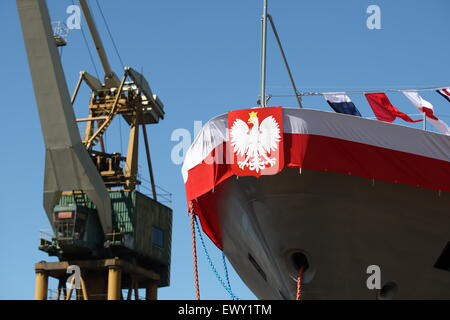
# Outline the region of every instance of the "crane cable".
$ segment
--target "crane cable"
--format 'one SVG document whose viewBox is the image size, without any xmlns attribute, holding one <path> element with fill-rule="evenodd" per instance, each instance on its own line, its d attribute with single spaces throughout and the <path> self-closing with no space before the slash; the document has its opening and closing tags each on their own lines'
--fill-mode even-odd
<svg viewBox="0 0 450 320">
<path fill-rule="evenodd" d="M 199 286 L 198 269 L 197 258 L 196 245 L 195 224 L 195 214 L 193 210 L 193 204 L 191 200 L 189 203 L 189 210 L 191 227 L 192 245 L 193 262 L 194 276 L 194 282 L 195 286 L 196 298 L 198 300 L 200 300 L 200 291 Z"/>
<path fill-rule="evenodd" d="M 93 56 L 89 47 L 88 43 L 84 30 L 82 26 L 80 26 L 80 31 L 81 29 L 83 39 L 89 55 L 89 57 L 93 66 L 95 73 L 97 77 L 97 79 L 100 79 L 99 74 L 94 61 Z M 71 0 L 72 4 L 75 6 L 74 0 Z"/>
<path fill-rule="evenodd" d="M 111 32 L 109 26 L 105 17 L 98 1 L 99 0 L 96 0 L 96 3 L 101 15 L 105 25 L 108 33 L 111 40 L 116 53 L 122 66 L 122 68 L 124 68 L 124 64 L 121 57 L 118 49 L 115 42 Z"/>
<path fill-rule="evenodd" d="M 122 67 L 123 68 L 124 68 L 124 64 L 113 36 L 106 18 L 100 5 L 98 1 L 99 0 L 96 0 L 96 4 L 98 8 L 107 31 L 119 60 Z M 122 132 L 122 117 L 120 117 L 119 120 L 119 126 L 120 144 L 121 154 L 123 154 L 123 141 Z"/>
</svg>

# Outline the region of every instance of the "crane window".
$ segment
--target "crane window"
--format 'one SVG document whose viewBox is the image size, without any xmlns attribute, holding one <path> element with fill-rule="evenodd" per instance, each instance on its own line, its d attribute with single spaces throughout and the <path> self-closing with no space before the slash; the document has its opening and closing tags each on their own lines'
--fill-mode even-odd
<svg viewBox="0 0 450 320">
<path fill-rule="evenodd" d="M 164 246 L 164 231 L 159 228 L 155 227 L 153 227 L 152 232 L 152 243 L 157 246 L 163 248 Z"/>
</svg>

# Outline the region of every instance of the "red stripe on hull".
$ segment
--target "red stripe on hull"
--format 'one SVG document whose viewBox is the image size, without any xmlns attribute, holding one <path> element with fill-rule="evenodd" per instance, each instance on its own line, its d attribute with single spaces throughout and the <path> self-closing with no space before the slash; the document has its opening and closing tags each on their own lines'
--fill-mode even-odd
<svg viewBox="0 0 450 320">
<path fill-rule="evenodd" d="M 284 139 L 285 167 L 336 172 L 366 178 L 402 184 L 446 192 L 450 192 L 450 162 L 394 150 L 374 146 L 345 140 L 322 136 L 301 134 L 285 134 Z M 221 240 L 219 220 L 216 207 L 218 202 L 213 192 L 214 187 L 232 176 L 231 165 L 225 164 L 226 152 L 220 152 L 221 163 L 210 161 L 204 162 L 189 171 L 189 176 L 186 184 L 187 200 L 197 200 L 195 204 L 195 212 L 199 215 L 203 230 L 220 249 Z M 221 148 L 216 148 L 207 159 L 212 160 Z M 222 150 L 226 150 L 223 144 Z"/>
</svg>

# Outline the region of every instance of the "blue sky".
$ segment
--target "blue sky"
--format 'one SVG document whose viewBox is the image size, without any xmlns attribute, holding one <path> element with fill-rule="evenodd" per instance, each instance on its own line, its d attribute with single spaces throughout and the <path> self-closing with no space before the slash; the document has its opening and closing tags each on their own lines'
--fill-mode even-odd
<svg viewBox="0 0 450 320">
<path fill-rule="evenodd" d="M 193 132 L 194 121 L 205 121 L 228 110 L 255 106 L 259 89 L 260 19 L 263 0 L 191 1 L 158 0 L 100 1 L 124 64 L 143 71 L 153 89 L 165 103 L 166 119 L 159 124 L 148 128 L 157 184 L 171 192 L 174 219 L 171 287 L 159 290 L 161 299 L 194 299 L 189 221 L 186 213 L 184 188 L 179 166 L 171 162 L 171 151 L 177 142 L 171 140 L 172 133 L 180 127 Z M 269 9 L 275 20 L 300 91 L 322 91 L 369 90 L 389 88 L 408 88 L 450 85 L 450 73 L 448 32 L 450 25 L 448 0 L 370 0 L 294 0 L 272 1 Z M 0 1 L 0 26 L 2 41 L 0 65 L 2 72 L 0 83 L 2 118 L 0 123 L 2 182 L 0 186 L 0 299 L 32 299 L 34 292 L 34 263 L 43 260 L 53 261 L 37 248 L 40 229 L 50 229 L 42 207 L 44 146 L 16 8 L 14 0 Z M 74 88 L 80 69 L 95 74 L 79 30 L 71 30 L 68 39 L 69 45 L 64 49 L 62 58 L 69 90 Z M 292 91 L 274 40 L 270 35 L 269 42 L 268 93 L 275 95 L 289 95 Z M 199 247 L 201 297 L 212 299 L 228 299 L 228 295 L 215 278 Z M 121 66 L 94 1 L 91 6 L 113 67 L 120 76 Z M 450 124 L 450 104 L 433 92 L 426 92 L 422 95 L 432 103 L 443 120 Z M 369 30 L 366 26 L 366 8 L 373 3 L 381 7 L 382 30 Z M 68 16 L 65 12 L 71 0 L 48 0 L 52 20 L 65 20 Z M 239 298 L 254 299 L 253 295 L 234 272 L 230 269 L 232 289 Z M 114 124 L 108 137 L 108 150 L 120 150 L 120 125 L 125 130 L 124 122 Z M 400 94 L 389 94 L 392 103 L 405 113 L 416 113 L 414 107 Z M 324 110 L 330 110 L 322 97 L 304 97 L 304 107 Z M 362 95 L 351 95 L 352 99 L 365 117 L 373 117 L 372 111 Z M 87 109 L 88 93 L 85 87 L 75 106 L 76 113 L 80 115 Z M 291 97 L 272 98 L 270 105 L 296 107 L 296 100 Z M 207 244 L 218 269 L 222 270 L 219 250 Z M 141 147 L 141 163 L 144 167 L 144 151 Z M 96 58 L 97 70 L 102 69 Z"/>
</svg>

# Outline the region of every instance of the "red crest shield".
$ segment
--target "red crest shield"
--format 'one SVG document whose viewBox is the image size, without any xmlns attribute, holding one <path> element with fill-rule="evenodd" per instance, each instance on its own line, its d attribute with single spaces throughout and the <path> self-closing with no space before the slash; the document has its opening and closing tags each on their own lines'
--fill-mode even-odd
<svg viewBox="0 0 450 320">
<path fill-rule="evenodd" d="M 251 176 L 272 175 L 276 174 L 282 170 L 284 166 L 283 133 L 282 107 L 267 107 L 265 108 L 260 108 L 232 111 L 228 113 L 228 126 L 229 132 L 228 143 L 229 157 L 233 173 L 239 176 Z"/>
</svg>

